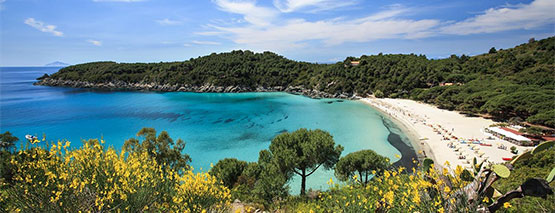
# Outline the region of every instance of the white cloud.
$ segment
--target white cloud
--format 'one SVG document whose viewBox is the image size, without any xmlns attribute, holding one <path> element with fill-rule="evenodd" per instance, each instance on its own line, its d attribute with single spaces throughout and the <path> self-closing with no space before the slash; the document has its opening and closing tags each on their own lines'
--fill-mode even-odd
<svg viewBox="0 0 555 213">
<path fill-rule="evenodd" d="M 285 13 L 298 11 L 302 9 L 311 9 L 310 12 L 329 10 L 335 9 L 337 8 L 349 6 L 358 3 L 357 1 L 349 0 L 274 0 L 273 2 L 274 6 L 280 10 L 280 11 Z"/>
<path fill-rule="evenodd" d="M 34 18 L 28 18 L 23 22 L 26 24 L 30 26 L 43 32 L 45 32 L 50 33 L 56 36 L 63 36 L 63 33 L 59 31 L 55 31 L 56 27 L 55 25 L 48 25 L 43 22 L 35 20 Z"/>
<path fill-rule="evenodd" d="M 444 27 L 441 30 L 442 33 L 464 35 L 482 33 L 491 33 L 509 30 L 524 29 L 530 29 L 541 26 L 555 23 L 555 1 L 551 0 L 537 0 L 529 4 L 522 4 L 514 6 L 507 6 L 495 9 L 491 8 L 487 10 L 482 14 Z"/>
<path fill-rule="evenodd" d="M 233 27 L 211 26 L 216 30 L 223 33 L 223 37 L 231 39 L 236 43 L 260 50 L 265 50 L 269 49 L 276 50 L 292 49 L 305 47 L 308 42 L 315 41 L 323 42 L 326 46 L 333 46 L 342 44 L 348 42 L 365 42 L 379 39 L 400 38 L 418 38 L 427 37 L 433 34 L 434 29 L 440 25 L 440 21 L 428 19 L 420 20 L 402 19 L 395 17 L 408 9 L 399 7 L 395 7 L 382 12 L 358 19 L 345 19 L 339 18 L 326 20 L 310 21 L 302 19 L 290 19 L 278 24 L 271 25 L 263 27 L 252 25 Z M 213 34 L 213 32 L 207 32 Z"/>
<path fill-rule="evenodd" d="M 219 42 L 207 41 L 201 41 L 193 40 L 195 41 L 191 41 L 191 43 L 199 45 L 217 45 L 221 44 Z"/>
<path fill-rule="evenodd" d="M 182 24 L 182 22 L 177 20 L 171 20 L 167 18 L 160 20 L 156 20 L 156 22 L 157 22 L 161 25 L 165 26 L 174 25 L 178 25 Z"/>
<path fill-rule="evenodd" d="M 248 22 L 254 25 L 261 26 L 269 25 L 272 19 L 274 19 L 279 13 L 275 10 L 270 8 L 257 6 L 256 1 L 252 0 L 242 0 L 238 1 L 234 0 L 214 0 L 214 1 L 220 10 L 232 13 L 243 15 L 243 18 Z"/>
<path fill-rule="evenodd" d="M 407 18 L 407 14 L 414 14 L 417 8 L 407 8 L 400 5 L 392 5 L 376 13 L 361 18 L 351 19 L 340 17 L 330 19 L 314 20 L 286 18 L 280 15 L 284 13 L 319 8 L 321 3 L 332 2 L 334 0 L 274 0 L 274 8 L 257 6 L 255 0 L 244 0 L 240 1 L 228 0 L 213 0 L 222 11 L 244 15 L 245 23 L 226 24 L 218 23 L 206 25 L 207 31 L 195 33 L 206 36 L 215 36 L 231 40 L 235 43 L 254 50 L 271 50 L 275 51 L 297 49 L 320 43 L 330 47 L 353 42 L 367 42 L 382 39 L 412 39 L 427 38 L 444 34 L 462 34 L 487 33 L 518 29 L 529 29 L 540 26 L 555 23 L 555 14 L 553 10 L 555 6 L 555 0 L 537 0 L 529 4 L 525 4 L 488 9 L 484 13 L 459 22 L 447 21 L 442 21 L 438 19 L 423 19 Z"/>
<path fill-rule="evenodd" d="M 2 4 L 7 0 L 0 0 L 0 10 L 3 10 L 4 9 L 4 5 Z"/>
<path fill-rule="evenodd" d="M 101 41 L 89 39 L 89 40 L 86 41 L 96 46 L 101 46 L 102 44 L 102 42 Z"/>
</svg>

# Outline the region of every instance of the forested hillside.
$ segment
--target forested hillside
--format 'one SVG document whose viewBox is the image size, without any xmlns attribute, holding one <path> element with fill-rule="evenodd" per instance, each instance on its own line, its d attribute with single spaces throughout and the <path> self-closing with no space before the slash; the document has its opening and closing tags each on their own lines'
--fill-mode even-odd
<svg viewBox="0 0 555 213">
<path fill-rule="evenodd" d="M 246 91 L 254 91 L 258 88 L 281 91 L 288 87 L 298 87 L 308 90 L 332 94 L 341 94 L 349 97 L 354 95 L 363 96 L 373 94 L 379 97 L 409 98 L 434 104 L 442 108 L 480 114 L 488 114 L 501 119 L 519 118 L 533 123 L 555 127 L 555 36 L 538 41 L 531 39 L 528 43 L 506 50 L 497 50 L 493 48 L 486 54 L 470 57 L 465 55 L 436 60 L 427 59 L 425 55 L 380 54 L 371 56 L 349 57 L 342 62 L 331 64 L 315 64 L 290 60 L 271 52 L 255 53 L 248 51 L 234 51 L 227 53 L 213 54 L 181 62 L 155 63 L 131 63 L 95 62 L 66 67 L 51 76 L 44 76 L 38 84 L 60 86 L 76 86 L 75 81 L 90 83 L 94 85 L 118 82 L 128 84 L 142 84 L 173 85 L 170 90 L 176 90 L 182 86 L 198 86 L 208 85 L 224 87 L 235 86 L 246 88 Z"/>
</svg>

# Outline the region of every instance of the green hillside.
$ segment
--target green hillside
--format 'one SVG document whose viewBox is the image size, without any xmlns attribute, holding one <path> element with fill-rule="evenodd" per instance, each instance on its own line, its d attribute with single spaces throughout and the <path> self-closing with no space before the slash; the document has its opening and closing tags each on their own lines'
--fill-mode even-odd
<svg viewBox="0 0 555 213">
<path fill-rule="evenodd" d="M 227 53 L 213 54 L 181 62 L 153 63 L 131 63 L 97 62 L 69 66 L 42 80 L 42 85 L 67 86 L 76 86 L 68 83 L 51 83 L 52 80 L 84 81 L 94 84 L 116 82 L 164 85 L 174 85 L 178 88 L 183 85 L 196 86 L 210 85 L 223 87 L 238 86 L 252 92 L 261 87 L 270 90 L 282 90 L 287 87 L 296 86 L 308 90 L 313 90 L 337 96 L 341 94 L 348 97 L 355 95 L 364 96 L 371 94 L 381 97 L 408 98 L 432 103 L 442 108 L 480 114 L 488 114 L 500 119 L 520 118 L 533 123 L 555 128 L 555 36 L 538 41 L 532 41 L 507 50 L 496 50 L 492 48 L 489 53 L 470 57 L 465 55 L 436 60 L 428 59 L 425 55 L 381 54 L 371 56 L 349 57 L 342 62 L 331 64 L 315 64 L 290 60 L 271 52 L 255 53 L 248 51 L 234 51 Z M 352 61 L 358 61 L 360 65 L 355 65 Z M 448 86 L 441 86 L 446 82 Z"/>
</svg>

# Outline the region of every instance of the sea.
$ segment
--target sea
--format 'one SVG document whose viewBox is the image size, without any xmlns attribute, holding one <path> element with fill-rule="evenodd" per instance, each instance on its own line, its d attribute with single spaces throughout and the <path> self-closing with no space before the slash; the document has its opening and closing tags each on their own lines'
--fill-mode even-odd
<svg viewBox="0 0 555 213">
<path fill-rule="evenodd" d="M 371 149 L 395 162 L 402 156 L 407 161 L 404 155 L 414 155 L 409 139 L 394 123 L 377 111 L 359 101 L 332 99 L 314 99 L 303 96 L 279 92 L 257 93 L 210 93 L 118 91 L 40 86 L 33 85 L 38 77 L 58 71 L 61 67 L 0 67 L 0 132 L 9 131 L 21 140 L 28 134 L 35 135 L 41 138 L 45 136 L 48 141 L 69 140 L 73 148 L 81 147 L 83 140 L 104 138 L 105 145 L 120 149 L 128 138 L 137 138 L 136 133 L 143 127 L 154 127 L 158 132 L 167 131 L 174 140 L 181 138 L 187 143 L 184 152 L 192 158 L 191 164 L 196 171 L 208 171 L 211 165 L 225 158 L 235 158 L 250 162 L 257 161 L 260 151 L 268 148 L 272 138 L 281 133 L 294 131 L 300 128 L 321 129 L 331 133 L 336 143 L 344 147 L 343 156 L 349 153 L 365 149 Z M 337 181 L 332 170 L 321 168 L 307 179 L 307 189 L 324 190 L 328 188 L 327 181 L 331 178 Z M 300 187 L 300 178 L 294 177 L 289 183 L 291 193 L 298 194 Z"/>
</svg>

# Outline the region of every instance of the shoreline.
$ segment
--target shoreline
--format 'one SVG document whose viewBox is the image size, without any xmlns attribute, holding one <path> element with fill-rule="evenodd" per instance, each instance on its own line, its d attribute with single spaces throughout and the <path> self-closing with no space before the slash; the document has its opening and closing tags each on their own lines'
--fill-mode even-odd
<svg viewBox="0 0 555 213">
<path fill-rule="evenodd" d="M 436 164 L 436 166 L 443 166 L 454 169 L 451 165 L 460 165 L 467 168 L 471 167 L 473 158 L 476 158 L 480 162 L 500 163 L 507 162 L 502 158 L 509 158 L 514 156 L 507 147 L 515 146 L 520 154 L 530 148 L 516 145 L 504 140 L 493 137 L 489 134 L 484 132 L 484 129 L 495 123 L 493 120 L 487 119 L 480 117 L 469 117 L 459 113 L 460 112 L 441 109 L 434 106 L 412 100 L 402 99 L 394 99 L 362 98 L 361 101 L 381 113 L 398 126 L 407 136 L 411 142 L 414 148 L 419 154 L 420 161 L 423 157 L 431 158 Z"/>
<path fill-rule="evenodd" d="M 424 158 L 428 157 L 435 161 L 436 161 L 435 156 L 434 158 L 433 152 L 429 147 L 424 144 L 419 144 L 421 136 L 415 129 L 407 126 L 404 121 L 388 113 L 380 108 L 375 106 L 371 103 L 362 98 L 358 100 L 366 105 L 379 112 L 381 115 L 389 120 L 398 127 L 400 131 L 404 133 L 407 137 L 412 148 L 416 156 L 418 161 L 421 162 Z M 390 130 L 390 134 L 396 134 L 399 138 L 400 136 Z M 398 162 L 402 160 L 404 155 L 403 154 Z M 411 164 L 413 159 L 410 159 Z M 396 146 L 392 144 L 396 148 L 399 150 Z M 386 126 L 387 129 L 391 128 Z M 429 156 L 427 156 L 429 152 Z M 388 140 L 389 142 L 389 135 Z"/>
<path fill-rule="evenodd" d="M 415 151 L 414 147 L 410 141 L 410 145 L 406 144 L 400 135 L 390 130 L 395 127 L 389 127 L 389 124 L 386 124 L 386 121 L 384 117 L 382 117 L 384 124 L 390 133 L 387 139 L 389 143 L 397 149 L 401 153 L 401 157 L 399 160 L 392 164 L 395 167 L 404 167 L 407 171 L 411 171 L 414 167 L 415 169 L 419 166 L 414 162 L 415 160 L 420 161 L 416 151 Z M 397 124 L 392 124 L 395 125 Z"/>
<path fill-rule="evenodd" d="M 86 89 L 95 89 L 119 91 L 141 91 L 164 92 L 184 92 L 207 93 L 234 93 L 257 92 L 284 92 L 297 95 L 301 95 L 312 98 L 331 98 L 355 100 L 359 98 L 356 94 L 350 93 L 333 93 L 333 94 L 315 89 L 308 89 L 301 86 L 270 86 L 266 87 L 262 86 L 251 87 L 239 86 L 219 86 L 212 84 L 195 85 L 179 84 L 168 84 L 146 83 L 131 83 L 120 81 L 96 83 L 87 82 L 87 81 L 64 80 L 60 79 L 45 78 L 33 83 L 33 85 L 56 87 L 64 87 Z"/>
</svg>

